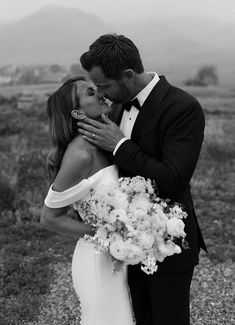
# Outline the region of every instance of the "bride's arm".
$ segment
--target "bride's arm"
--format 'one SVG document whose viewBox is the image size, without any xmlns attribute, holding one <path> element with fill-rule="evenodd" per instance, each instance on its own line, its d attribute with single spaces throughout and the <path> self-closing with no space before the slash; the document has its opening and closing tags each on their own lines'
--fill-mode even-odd
<svg viewBox="0 0 235 325">
<path fill-rule="evenodd" d="M 76 185 L 89 176 L 91 164 L 91 157 L 87 151 L 77 151 L 72 147 L 67 150 L 65 154 L 58 174 L 52 186 L 52 191 L 56 192 L 61 197 L 61 201 L 57 201 L 56 204 L 47 204 L 51 206 L 44 205 L 41 212 L 41 217 L 40 221 L 43 226 L 44 227 L 52 231 L 71 237 L 78 239 L 86 234 L 93 235 L 94 231 L 88 226 L 76 220 L 72 219 L 66 215 L 68 205 L 70 205 L 71 197 L 69 202 L 64 195 L 65 191 Z"/>
<path fill-rule="evenodd" d="M 66 215 L 67 209 L 68 208 L 51 208 L 47 207 L 44 203 L 44 205 L 42 209 L 40 223 L 41 221 L 42 226 L 50 230 L 55 232 L 78 240 L 78 239 L 82 237 L 86 234 L 90 235 L 94 235 L 94 231 L 88 226 L 79 221 L 72 219 Z"/>
</svg>

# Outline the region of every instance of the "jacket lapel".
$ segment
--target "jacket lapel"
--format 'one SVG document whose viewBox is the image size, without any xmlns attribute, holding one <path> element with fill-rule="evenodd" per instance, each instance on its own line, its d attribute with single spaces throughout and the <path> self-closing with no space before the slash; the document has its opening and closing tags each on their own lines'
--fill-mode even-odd
<svg viewBox="0 0 235 325">
<path fill-rule="evenodd" d="M 155 114 L 154 119 L 154 123 L 155 121 L 156 123 L 160 116 L 162 111 L 165 108 L 161 107 L 161 103 L 164 98 L 170 87 L 170 85 L 167 81 L 164 76 L 160 76 L 160 79 L 147 98 L 144 103 L 138 115 L 136 120 L 132 131 L 131 138 L 134 142 L 138 143 L 141 134 L 143 130 L 147 128 L 147 125 L 153 115 L 154 114 Z"/>
</svg>

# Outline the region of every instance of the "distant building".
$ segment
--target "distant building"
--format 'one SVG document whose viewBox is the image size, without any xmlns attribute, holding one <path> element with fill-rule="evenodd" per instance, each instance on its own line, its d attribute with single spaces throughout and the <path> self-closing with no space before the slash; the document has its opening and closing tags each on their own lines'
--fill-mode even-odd
<svg viewBox="0 0 235 325">
<path fill-rule="evenodd" d="M 12 78 L 13 77 L 9 76 L 0 75 L 0 85 L 7 85 L 11 83 L 12 82 Z"/>
<path fill-rule="evenodd" d="M 33 103 L 34 97 L 31 95 L 23 95 L 17 99 L 17 109 L 27 109 L 31 108 Z"/>
<path fill-rule="evenodd" d="M 41 78 L 41 81 L 45 83 L 61 83 L 63 79 L 67 76 L 67 72 L 63 71 L 53 72 L 48 69 L 43 74 Z"/>
</svg>

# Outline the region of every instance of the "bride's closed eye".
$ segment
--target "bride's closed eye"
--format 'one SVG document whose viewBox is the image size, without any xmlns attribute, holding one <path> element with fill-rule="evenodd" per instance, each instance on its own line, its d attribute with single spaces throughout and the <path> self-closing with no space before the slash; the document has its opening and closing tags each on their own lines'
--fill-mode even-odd
<svg viewBox="0 0 235 325">
<path fill-rule="evenodd" d="M 86 92 L 86 95 L 90 96 L 94 96 L 95 94 L 95 89 L 91 87 L 89 87 Z"/>
</svg>

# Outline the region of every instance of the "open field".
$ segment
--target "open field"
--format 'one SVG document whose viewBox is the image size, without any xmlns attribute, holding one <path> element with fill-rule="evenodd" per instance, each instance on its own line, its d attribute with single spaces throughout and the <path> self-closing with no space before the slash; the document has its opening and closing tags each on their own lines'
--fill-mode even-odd
<svg viewBox="0 0 235 325">
<path fill-rule="evenodd" d="M 60 85 L 58 84 L 48 83 L 48 84 L 28 85 L 5 86 L 1 86 L 0 89 L 0 94 L 3 96 L 10 97 L 20 93 L 27 94 L 43 94 L 50 93 L 56 90 Z"/>
<path fill-rule="evenodd" d="M 75 242 L 53 234 L 41 228 L 39 221 L 40 208 L 48 186 L 45 164 L 45 158 L 50 146 L 48 141 L 46 116 L 44 111 L 45 105 L 35 107 L 28 111 L 18 111 L 13 107 L 5 104 L 0 107 L 1 124 L 0 129 L 0 205 L 1 209 L 0 228 L 0 324 L 7 325 L 77 325 L 79 318 L 79 304 L 72 287 L 70 269 L 71 258 Z M 235 321 L 232 306 L 235 251 L 234 247 L 235 223 L 235 126 L 235 88 L 201 88 L 189 87 L 185 89 L 195 95 L 204 108 L 206 119 L 205 139 L 199 161 L 191 183 L 196 211 L 209 252 L 201 255 L 201 265 L 196 268 L 192 286 L 192 325 L 232 325 Z M 8 96 L 25 91 L 43 94 L 53 91 L 57 85 L 48 85 L 27 87 L 23 89 L 18 87 L 11 88 L 7 87 L 0 88 L 0 95 Z"/>
</svg>

